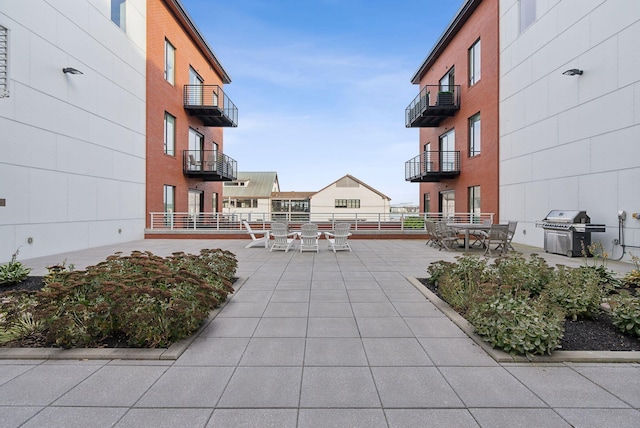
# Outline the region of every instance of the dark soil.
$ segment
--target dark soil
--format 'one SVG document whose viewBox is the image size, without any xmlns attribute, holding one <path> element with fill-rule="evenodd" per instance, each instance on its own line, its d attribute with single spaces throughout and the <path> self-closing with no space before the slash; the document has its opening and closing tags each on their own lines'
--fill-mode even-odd
<svg viewBox="0 0 640 428">
<path fill-rule="evenodd" d="M 566 320 L 564 326 L 564 335 L 561 345 L 561 350 L 580 351 L 640 351 L 640 339 L 635 337 L 623 334 L 613 325 L 610 315 L 605 312 L 598 315 L 595 319 L 580 319 L 576 321 Z M 433 285 L 427 278 L 418 278 L 419 281 L 438 296 L 437 286 Z"/>
</svg>

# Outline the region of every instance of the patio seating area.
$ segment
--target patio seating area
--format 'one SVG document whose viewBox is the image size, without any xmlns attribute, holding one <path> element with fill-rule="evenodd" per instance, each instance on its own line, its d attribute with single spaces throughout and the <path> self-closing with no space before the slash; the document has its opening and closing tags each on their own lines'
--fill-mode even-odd
<svg viewBox="0 0 640 428">
<path fill-rule="evenodd" d="M 0 426 L 78 426 L 161 427 L 195 426 L 200 427 L 272 426 L 283 427 L 449 427 L 609 426 L 636 427 L 640 416 L 640 385 L 632 380 L 638 377 L 639 364 L 596 364 L 594 359 L 579 363 L 500 363 L 493 359 L 406 278 L 425 278 L 427 265 L 438 260 L 454 261 L 461 251 L 440 251 L 421 240 L 355 240 L 349 243 L 353 251 L 323 251 L 302 254 L 297 251 L 267 251 L 262 247 L 245 248 L 246 240 L 167 239 L 138 241 L 22 261 L 33 270 L 32 275 L 44 275 L 45 267 L 65 260 L 80 269 L 97 263 L 115 252 L 148 251 L 164 257 L 178 251 L 197 253 L 203 248 L 221 248 L 234 252 L 238 260 L 236 292 L 175 359 L 159 359 L 157 353 L 132 350 L 123 358 L 114 349 L 76 350 L 70 360 L 46 359 L 34 350 L 30 359 L 0 348 Z M 538 253 L 552 264 L 580 266 L 584 261 L 513 244 L 517 251 Z M 630 263 L 610 262 L 609 268 L 622 272 L 632 269 Z"/>
</svg>

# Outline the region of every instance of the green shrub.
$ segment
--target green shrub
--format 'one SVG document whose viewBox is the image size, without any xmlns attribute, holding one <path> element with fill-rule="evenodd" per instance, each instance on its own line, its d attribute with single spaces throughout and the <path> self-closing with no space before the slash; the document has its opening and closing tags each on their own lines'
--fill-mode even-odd
<svg viewBox="0 0 640 428">
<path fill-rule="evenodd" d="M 32 269 L 24 266 L 21 262 L 17 261 L 17 256 L 19 252 L 19 248 L 12 256 L 11 262 L 0 266 L 0 286 L 5 285 L 9 285 L 18 283 L 24 280 L 28 275 Z"/>
<path fill-rule="evenodd" d="M 406 229 L 425 229 L 425 225 L 424 218 L 422 217 L 417 216 L 414 216 L 410 217 L 404 217 L 403 220 L 403 228 Z"/>
<path fill-rule="evenodd" d="M 564 330 L 564 313 L 558 307 L 550 306 L 536 300 L 531 300 L 526 294 L 514 294 L 508 291 L 500 291 L 492 297 L 472 308 L 468 318 L 478 334 L 494 347 L 512 354 L 528 355 L 535 354 L 549 354 L 560 345 Z"/>
<path fill-rule="evenodd" d="M 33 319 L 46 335 L 46 342 L 64 347 L 96 346 L 106 339 L 125 340 L 129 345 L 146 347 L 167 346 L 193 333 L 207 317 L 210 311 L 233 290 L 231 285 L 237 262 L 233 253 L 221 250 L 202 250 L 199 256 L 177 253 L 165 259 L 148 252 L 135 252 L 125 257 L 118 253 L 109 257 L 104 261 L 83 271 L 67 270 L 64 266 L 53 267 L 45 278 L 45 287 L 34 295 L 38 304 L 34 306 Z M 4 307 L 0 317 L 13 324 L 0 325 L 0 332 L 7 332 L 18 322 L 15 316 L 4 316 Z"/>
<path fill-rule="evenodd" d="M 32 343 L 37 342 L 41 342 L 43 338 L 42 332 L 44 327 L 41 321 L 35 319 L 33 315 L 37 304 L 37 300 L 32 292 L 20 291 L 12 291 L 3 295 L 0 316 L 0 344 L 11 342 L 19 341 L 23 342 L 28 341 Z"/>
<path fill-rule="evenodd" d="M 640 287 L 640 257 L 633 255 L 631 255 L 631 259 L 636 267 L 629 272 L 623 277 L 622 282 L 625 287 Z"/>
<path fill-rule="evenodd" d="M 518 253 L 512 255 L 496 259 L 492 268 L 495 278 L 495 282 L 501 285 L 508 285 L 522 291 L 526 291 L 532 296 L 538 296 L 554 275 L 554 270 L 548 266 L 547 262 L 541 257 L 536 254 L 531 254 L 528 260 Z"/>
<path fill-rule="evenodd" d="M 438 284 L 444 273 L 451 271 L 455 265 L 455 263 L 441 260 L 429 264 L 426 271 L 430 274 L 429 280 L 434 284 Z"/>
<path fill-rule="evenodd" d="M 567 315 L 575 320 L 579 317 L 593 317 L 599 313 L 604 293 L 599 281 L 598 273 L 591 269 L 577 268 L 568 268 L 565 266 L 559 265 L 554 277 L 541 294 L 541 298 L 545 301 L 559 306 L 565 310 Z"/>
<path fill-rule="evenodd" d="M 626 292 L 621 293 L 610 300 L 612 310 L 611 314 L 613 324 L 621 331 L 627 334 L 634 335 L 640 337 L 640 297 L 636 296 L 633 296 Z"/>
</svg>

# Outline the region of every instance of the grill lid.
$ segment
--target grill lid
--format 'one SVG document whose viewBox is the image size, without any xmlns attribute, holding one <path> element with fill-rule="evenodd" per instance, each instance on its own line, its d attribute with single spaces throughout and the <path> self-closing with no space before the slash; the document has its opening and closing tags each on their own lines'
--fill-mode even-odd
<svg viewBox="0 0 640 428">
<path fill-rule="evenodd" d="M 590 223 L 590 217 L 586 213 L 586 211 L 572 210 L 551 210 L 547 215 L 543 221 L 550 223 L 560 223 L 564 224 L 579 223 L 585 224 Z"/>
</svg>

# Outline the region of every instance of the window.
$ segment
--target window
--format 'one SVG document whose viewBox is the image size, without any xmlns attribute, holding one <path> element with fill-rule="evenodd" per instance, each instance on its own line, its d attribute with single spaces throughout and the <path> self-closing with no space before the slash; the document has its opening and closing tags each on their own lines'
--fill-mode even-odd
<svg viewBox="0 0 640 428">
<path fill-rule="evenodd" d="M 431 143 L 427 143 L 424 147 L 425 157 L 424 155 L 425 168 L 425 172 L 429 172 L 433 171 L 433 162 L 431 158 Z"/>
<path fill-rule="evenodd" d="M 439 138 L 440 148 L 440 167 L 439 171 L 457 171 L 457 154 L 455 150 L 455 130 L 453 129 L 444 134 Z"/>
<path fill-rule="evenodd" d="M 175 156 L 175 122 L 176 118 L 169 113 L 165 112 L 164 121 L 164 153 L 168 155 Z"/>
<path fill-rule="evenodd" d="M 478 113 L 470 118 L 469 119 L 469 156 L 472 157 L 480 154 L 481 150 L 481 126 L 480 113 Z"/>
<path fill-rule="evenodd" d="M 165 216 L 165 225 L 173 225 L 173 215 L 175 208 L 174 202 L 175 198 L 175 187 L 168 185 L 164 185 L 163 194 L 163 204 Z"/>
<path fill-rule="evenodd" d="M 202 103 L 203 80 L 194 69 L 190 65 L 189 70 L 189 78 L 188 101 L 189 105 L 195 105 L 199 106 L 203 104 Z"/>
<path fill-rule="evenodd" d="M 469 86 L 476 84 L 480 80 L 481 74 L 481 43 L 479 39 L 470 47 L 469 52 Z"/>
<path fill-rule="evenodd" d="M 188 195 L 188 207 L 189 217 L 194 221 L 198 221 L 199 214 L 203 212 L 204 205 L 204 201 L 203 192 L 195 190 L 189 190 Z"/>
<path fill-rule="evenodd" d="M 360 200 L 358 199 L 336 199 L 335 202 L 335 208 L 360 208 Z"/>
<path fill-rule="evenodd" d="M 203 165 L 202 161 L 203 153 L 203 143 L 204 139 L 203 135 L 191 128 L 189 128 L 188 147 L 189 151 L 188 152 L 189 169 L 202 170 Z"/>
<path fill-rule="evenodd" d="M 111 0 L 111 21 L 117 25 L 124 31 L 126 31 L 126 0 Z"/>
<path fill-rule="evenodd" d="M 453 217 L 455 213 L 455 190 L 449 191 L 444 191 L 440 193 L 440 210 L 442 214 L 443 218 Z"/>
<path fill-rule="evenodd" d="M 212 193 L 212 211 L 213 213 L 217 213 L 218 211 L 218 193 L 214 193 L 216 192 Z"/>
<path fill-rule="evenodd" d="M 423 196 L 424 208 L 424 212 L 427 213 L 431 212 L 430 199 L 430 193 L 425 193 Z"/>
<path fill-rule="evenodd" d="M 480 186 L 473 186 L 468 188 L 469 202 L 469 212 L 474 214 L 474 219 L 478 219 L 481 212 L 481 203 L 480 190 Z"/>
<path fill-rule="evenodd" d="M 455 80 L 454 68 L 453 67 L 440 79 L 439 84 L 439 91 L 445 92 L 448 91 L 452 91 L 454 90 Z"/>
<path fill-rule="evenodd" d="M 536 20 L 536 0 L 519 0 L 520 24 L 520 32 L 522 32 Z"/>
<path fill-rule="evenodd" d="M 173 45 L 169 41 L 165 39 L 165 62 L 164 77 L 166 81 L 173 85 L 175 82 L 175 49 Z"/>
<path fill-rule="evenodd" d="M 9 96 L 8 85 L 8 29 L 0 25 L 0 98 L 7 97 Z"/>
</svg>

